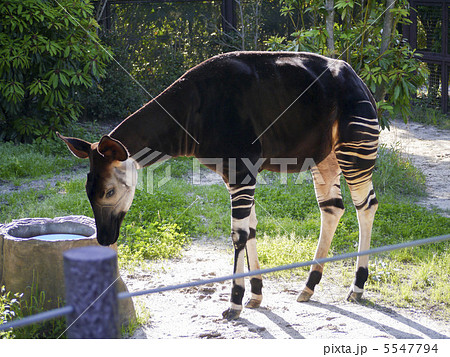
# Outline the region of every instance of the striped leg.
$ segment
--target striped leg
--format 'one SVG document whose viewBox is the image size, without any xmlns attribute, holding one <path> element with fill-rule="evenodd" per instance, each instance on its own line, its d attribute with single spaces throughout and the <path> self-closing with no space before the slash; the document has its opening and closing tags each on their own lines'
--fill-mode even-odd
<svg viewBox="0 0 450 357">
<path fill-rule="evenodd" d="M 314 259 L 326 258 L 336 229 L 339 221 L 344 211 L 344 207 L 341 194 L 340 185 L 340 169 L 334 152 L 331 152 L 327 158 L 316 167 L 312 169 L 313 180 L 317 199 L 321 213 L 321 224 L 319 240 Z M 323 265 L 316 264 L 311 266 L 311 268 L 308 279 L 304 288 L 296 300 L 302 302 L 308 301 L 314 292 L 314 288 L 321 280 L 323 269 Z"/>
<path fill-rule="evenodd" d="M 359 225 L 359 246 L 358 250 L 361 252 L 370 248 L 371 235 L 374 218 L 378 205 L 372 182 L 372 173 L 377 153 L 379 129 L 376 113 L 370 102 L 365 101 L 361 101 L 355 104 L 354 110 L 361 114 L 351 116 L 347 123 L 347 127 L 343 131 L 345 139 L 336 148 L 336 156 L 350 190 L 353 202 L 356 208 Z M 349 300 L 360 300 L 364 290 L 364 285 L 368 277 L 368 264 L 369 256 L 358 257 L 356 265 L 357 266 L 355 279 L 351 287 L 348 297 Z"/>
<path fill-rule="evenodd" d="M 234 273 L 243 273 L 245 262 L 245 250 L 250 234 L 250 221 L 251 211 L 254 204 L 255 180 L 252 184 L 246 185 L 228 185 L 231 198 L 232 219 L 231 226 L 232 229 L 231 236 L 235 252 L 234 259 Z M 242 302 L 245 290 L 245 285 L 244 278 L 239 278 L 232 281 L 231 303 L 231 307 L 227 310 L 223 312 L 223 317 L 232 320 L 238 318 L 242 310 Z"/>
<path fill-rule="evenodd" d="M 252 205 L 249 225 L 250 231 L 246 247 L 247 259 L 249 271 L 259 270 L 260 267 L 257 254 L 256 243 L 256 228 L 257 222 L 255 208 L 255 204 Z M 262 287 L 263 287 L 261 274 L 256 276 L 252 276 L 250 280 L 251 288 L 251 299 L 244 305 L 248 308 L 257 308 L 261 305 L 262 297 Z"/>
<path fill-rule="evenodd" d="M 353 201 L 357 209 L 357 213 L 359 226 L 359 245 L 358 250 L 359 252 L 367 250 L 370 248 L 371 235 L 374 218 L 378 205 L 371 181 L 358 185 L 349 185 Z M 364 289 L 364 285 L 368 278 L 368 267 L 369 255 L 357 257 L 356 267 L 357 267 L 355 279 L 348 294 L 347 299 L 357 301 L 361 299 Z"/>
</svg>

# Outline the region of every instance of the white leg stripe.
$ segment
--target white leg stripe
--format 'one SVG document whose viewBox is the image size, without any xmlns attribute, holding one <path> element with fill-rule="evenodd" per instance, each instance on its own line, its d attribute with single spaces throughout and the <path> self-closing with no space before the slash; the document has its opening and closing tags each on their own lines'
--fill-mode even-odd
<svg viewBox="0 0 450 357">
<path fill-rule="evenodd" d="M 233 303 L 231 303 L 231 309 L 241 311 L 243 310 L 243 306 L 242 305 L 238 305 Z"/>
</svg>

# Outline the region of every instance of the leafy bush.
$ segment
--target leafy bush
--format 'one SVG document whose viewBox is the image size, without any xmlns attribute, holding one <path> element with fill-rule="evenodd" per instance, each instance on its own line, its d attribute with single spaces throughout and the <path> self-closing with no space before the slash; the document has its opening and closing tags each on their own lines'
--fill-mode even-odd
<svg viewBox="0 0 450 357">
<path fill-rule="evenodd" d="M 98 120 L 118 121 L 124 118 L 139 108 L 144 104 L 151 99 L 137 83 L 132 79 L 128 73 L 132 72 L 132 63 L 128 58 L 129 55 L 125 45 L 113 45 L 119 42 L 114 35 L 102 38 L 105 43 L 110 43 L 113 49 L 115 61 L 110 64 L 106 69 L 105 76 L 97 85 L 80 91 L 79 100 L 84 108 L 82 116 L 86 119 L 94 118 Z"/>
<path fill-rule="evenodd" d="M 98 25 L 92 17 L 93 7 L 88 1 L 78 1 L 60 0 L 59 2 L 39 0 L 9 0 L 0 2 L 0 140 L 29 141 L 33 139 L 44 139 L 55 135 L 55 131 L 77 119 L 82 109 L 76 98 L 76 93 L 80 88 L 92 86 L 105 72 L 105 66 L 108 56 L 99 45 L 96 32 Z"/>
<path fill-rule="evenodd" d="M 380 124 L 383 128 L 388 127 L 390 118 L 399 115 L 406 121 L 411 114 L 411 99 L 416 96 L 417 90 L 427 77 L 427 70 L 425 64 L 416 59 L 416 54 L 398 31 L 397 25 L 410 23 L 409 17 L 409 4 L 406 0 L 397 1 L 392 8 L 385 12 L 386 6 L 380 1 L 370 1 L 361 6 L 358 2 L 351 0 L 334 0 L 334 17 L 326 10 L 322 1 L 315 2 L 291 0 L 281 0 L 282 7 L 281 12 L 295 28 L 290 38 L 275 36 L 266 41 L 269 50 L 282 50 L 307 51 L 335 57 L 347 61 L 361 77 L 375 95 L 378 105 Z M 387 29 L 383 20 L 387 14 L 393 15 L 390 21 L 392 32 L 385 42 L 383 34 Z M 334 25 L 327 31 L 325 23 L 331 18 Z M 386 116 L 380 115 L 384 113 L 390 114 Z M 383 45 L 387 46 L 381 50 Z"/>
</svg>

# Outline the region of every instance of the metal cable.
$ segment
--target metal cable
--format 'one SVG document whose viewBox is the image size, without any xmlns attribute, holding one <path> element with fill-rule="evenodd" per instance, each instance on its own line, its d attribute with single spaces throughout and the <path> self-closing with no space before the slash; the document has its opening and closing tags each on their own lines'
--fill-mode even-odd
<svg viewBox="0 0 450 357">
<path fill-rule="evenodd" d="M 67 315 L 73 312 L 73 306 L 65 306 L 63 307 L 47 311 L 10 322 L 6 323 L 0 325 L 0 331 L 7 330 L 12 328 L 16 328 L 25 326 L 51 319 Z"/>
</svg>

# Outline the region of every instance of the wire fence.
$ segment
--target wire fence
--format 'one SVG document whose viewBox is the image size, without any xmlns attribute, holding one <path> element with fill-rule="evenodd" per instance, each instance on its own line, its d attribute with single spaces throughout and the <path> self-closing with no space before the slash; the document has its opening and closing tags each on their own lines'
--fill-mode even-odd
<svg viewBox="0 0 450 357">
<path fill-rule="evenodd" d="M 316 264 L 322 264 L 359 257 L 359 256 L 372 255 L 408 248 L 447 241 L 450 240 L 450 235 L 446 235 L 438 236 L 391 245 L 370 249 L 365 251 L 348 253 L 320 259 L 294 263 L 270 268 L 251 271 L 237 274 L 233 274 L 215 278 L 193 281 L 179 284 L 132 292 L 123 292 L 116 295 L 117 300 L 125 299 L 138 296 L 158 293 L 172 290 L 176 290 L 193 287 L 230 280 L 258 275 L 262 275 L 286 270 L 290 270 L 310 266 Z M 74 306 L 69 305 L 60 308 L 51 310 L 0 325 L 0 331 L 22 327 L 55 318 L 72 314 L 77 310 Z M 83 309 L 83 314 L 89 309 Z M 88 307 L 94 304 L 91 302 Z M 117 259 L 116 254 L 113 258 Z M 86 265 L 85 260 L 82 264 Z M 85 247 L 88 248 L 96 248 L 94 247 Z"/>
</svg>

